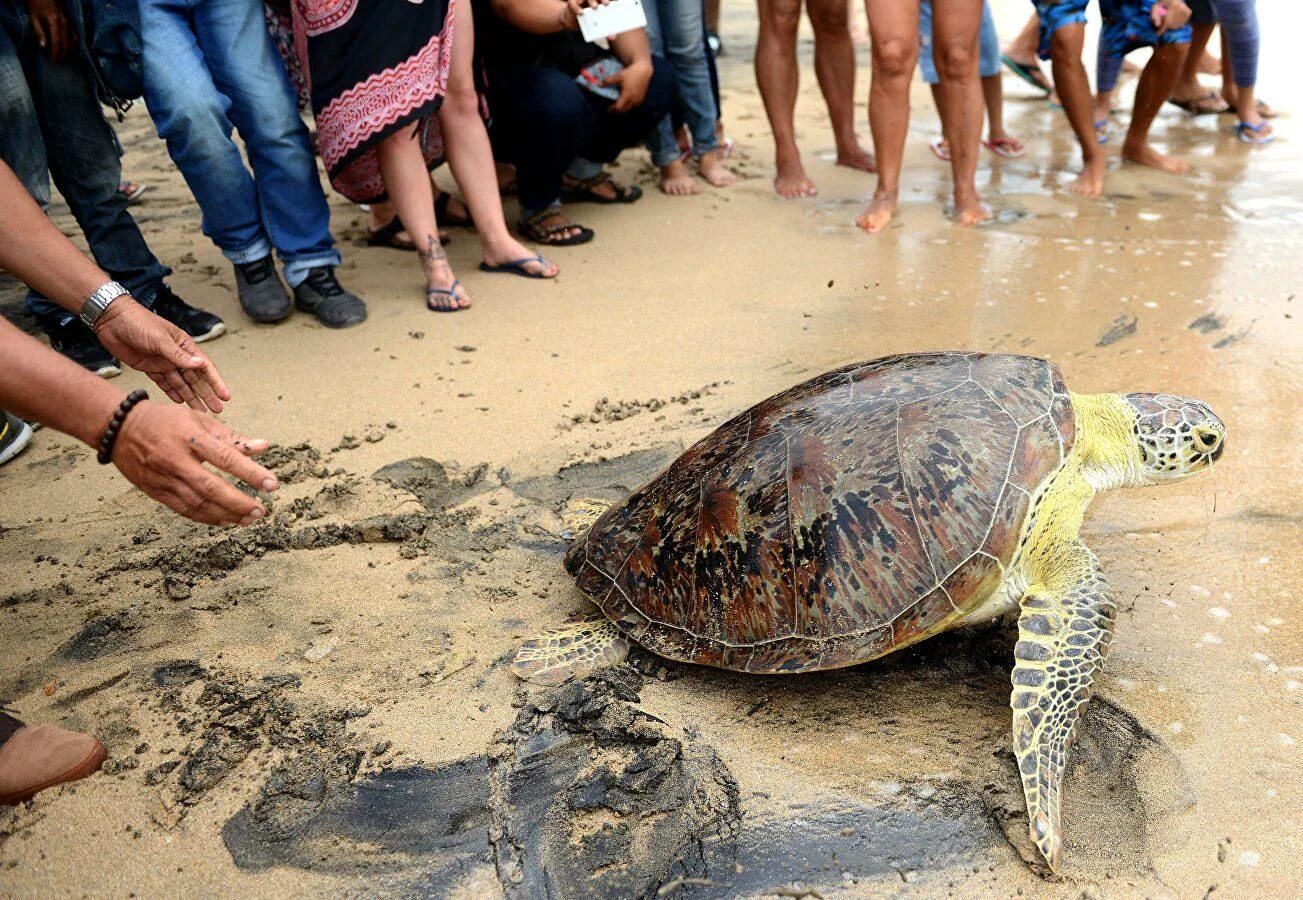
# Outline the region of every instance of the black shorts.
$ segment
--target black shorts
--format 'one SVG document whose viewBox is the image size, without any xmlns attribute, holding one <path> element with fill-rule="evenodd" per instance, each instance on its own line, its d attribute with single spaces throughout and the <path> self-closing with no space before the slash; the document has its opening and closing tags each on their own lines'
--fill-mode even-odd
<svg viewBox="0 0 1303 900">
<path fill-rule="evenodd" d="M 1193 13 L 1189 24 L 1196 25 L 1214 25 L 1219 21 L 1212 0 L 1187 0 L 1187 4 Z"/>
</svg>

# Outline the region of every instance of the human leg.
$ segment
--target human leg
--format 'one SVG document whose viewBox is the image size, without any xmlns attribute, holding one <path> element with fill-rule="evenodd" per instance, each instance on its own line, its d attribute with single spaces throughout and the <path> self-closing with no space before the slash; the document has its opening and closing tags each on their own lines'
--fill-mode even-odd
<svg viewBox="0 0 1303 900">
<path fill-rule="evenodd" d="M 480 238 L 484 262 L 492 267 L 535 256 L 510 234 L 505 221 L 493 161 L 493 153 L 481 113 L 472 67 L 474 44 L 474 27 L 471 4 L 458 7 L 453 37 L 454 42 L 446 96 L 438 112 L 449 164 L 461 189 Z M 554 277 L 559 269 L 553 264 L 540 259 L 522 263 L 528 272 L 540 277 Z M 411 234 L 422 250 L 428 248 L 428 236 Z M 439 245 L 436 228 L 434 246 Z M 433 192 L 429 194 L 433 212 Z"/>
<path fill-rule="evenodd" d="M 1183 174 L 1189 170 L 1189 164 L 1183 159 L 1162 154 L 1154 149 L 1148 139 L 1150 127 L 1158 111 L 1169 96 L 1178 79 L 1190 44 L 1173 42 L 1157 45 L 1142 74 L 1137 89 L 1130 125 L 1121 152 L 1124 159 L 1175 174 Z"/>
<path fill-rule="evenodd" d="M 1086 0 L 1064 0 L 1058 3 L 1036 2 L 1040 24 L 1039 55 L 1051 59 L 1054 82 L 1067 117 L 1082 150 L 1084 171 L 1066 187 L 1069 191 L 1095 199 L 1102 194 L 1106 160 L 1094 130 L 1093 101 L 1088 77 L 1081 58 L 1084 41 Z"/>
<path fill-rule="evenodd" d="M 795 138 L 794 114 L 799 84 L 799 70 L 796 58 L 796 44 L 802 0 L 758 0 L 759 27 L 755 56 L 755 67 L 757 83 L 769 122 L 775 145 L 776 165 L 775 189 L 782 197 L 791 198 L 815 196 L 816 188 L 804 170 Z"/>
<path fill-rule="evenodd" d="M 933 0 L 935 52 L 939 78 L 938 92 L 943 112 L 942 117 L 951 154 L 956 221 L 963 225 L 973 225 L 990 218 L 990 210 L 982 204 L 974 182 L 983 121 L 983 102 L 979 74 L 979 38 L 983 6 L 980 0 Z"/>
<path fill-rule="evenodd" d="M 814 62 L 817 79 L 828 110 L 834 133 L 837 164 L 868 172 L 874 171 L 875 164 L 872 154 L 860 144 L 855 128 L 855 52 L 849 29 L 849 0 L 806 0 L 806 9 L 814 35 Z"/>
<path fill-rule="evenodd" d="M 857 224 L 871 233 L 879 232 L 889 224 L 894 213 L 899 192 L 899 181 L 909 121 L 909 85 L 919 52 L 919 0 L 865 0 L 872 43 L 872 77 L 869 98 L 869 116 L 877 165 L 878 180 L 874 195 L 868 207 L 857 219 Z"/>
<path fill-rule="evenodd" d="M 193 32 L 214 85 L 229 102 L 227 114 L 243 139 L 253 171 L 258 207 L 270 241 L 285 265 L 286 280 L 293 289 L 303 282 L 314 268 L 338 266 L 340 258 L 329 229 L 329 210 L 320 182 L 306 127 L 298 111 L 296 94 L 266 26 L 261 3 L 251 0 L 206 0 L 194 8 Z"/>
</svg>

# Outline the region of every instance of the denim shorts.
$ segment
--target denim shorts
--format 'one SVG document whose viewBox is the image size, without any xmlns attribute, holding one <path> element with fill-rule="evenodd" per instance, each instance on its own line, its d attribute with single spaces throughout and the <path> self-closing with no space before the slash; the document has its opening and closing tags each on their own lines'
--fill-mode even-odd
<svg viewBox="0 0 1303 900">
<path fill-rule="evenodd" d="M 1188 43 L 1192 37 L 1190 25 L 1159 35 L 1150 18 L 1150 12 L 1156 0 L 1099 0 L 1101 14 L 1104 24 L 1101 36 L 1109 54 L 1120 57 L 1139 47 L 1171 44 Z M 1051 37 L 1059 29 L 1069 24 L 1087 22 L 1086 11 L 1089 0 L 1033 0 L 1039 19 L 1039 43 L 1038 52 L 1041 59 L 1051 59 Z"/>
<path fill-rule="evenodd" d="M 1100 37 L 1101 47 L 1112 57 L 1121 58 L 1137 48 L 1173 44 L 1190 43 L 1193 28 L 1189 25 L 1159 34 L 1150 17 L 1155 0 L 1100 0 L 1101 13 L 1103 24 Z"/>
<path fill-rule="evenodd" d="M 1000 44 L 988 0 L 984 0 L 983 5 L 979 42 L 980 51 L 979 60 L 979 77 L 988 78 L 1001 74 L 1001 55 Z M 920 40 L 919 67 L 923 80 L 930 85 L 936 85 L 939 80 L 933 57 L 932 20 L 932 5 L 930 0 L 922 0 L 920 7 Z"/>
</svg>

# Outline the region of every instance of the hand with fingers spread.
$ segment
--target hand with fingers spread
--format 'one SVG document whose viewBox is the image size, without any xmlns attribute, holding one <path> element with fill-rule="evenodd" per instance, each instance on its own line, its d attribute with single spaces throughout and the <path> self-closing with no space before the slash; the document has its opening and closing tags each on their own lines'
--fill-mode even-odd
<svg viewBox="0 0 1303 900">
<path fill-rule="evenodd" d="M 215 366 L 184 331 L 163 319 L 125 295 L 114 301 L 95 324 L 95 334 L 108 350 L 126 364 L 150 377 L 174 402 L 187 404 L 194 409 L 220 413 L 231 395 Z"/>
<path fill-rule="evenodd" d="M 204 464 L 235 477 L 259 491 L 272 492 L 279 485 L 274 474 L 251 458 L 267 449 L 268 441 L 243 437 L 205 414 L 145 401 L 132 409 L 122 426 L 113 450 L 112 461 L 127 479 L 151 497 L 184 516 L 200 523 L 221 526 L 249 525 L 266 515 L 266 508 L 257 498 L 247 495 L 209 469 Z"/>
</svg>

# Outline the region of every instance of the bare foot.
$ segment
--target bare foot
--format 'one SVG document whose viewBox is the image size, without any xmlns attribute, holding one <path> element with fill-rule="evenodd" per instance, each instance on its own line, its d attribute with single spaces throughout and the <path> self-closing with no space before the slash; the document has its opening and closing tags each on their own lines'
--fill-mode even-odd
<svg viewBox="0 0 1303 900">
<path fill-rule="evenodd" d="M 661 168 L 660 188 L 664 193 L 674 196 L 686 196 L 699 193 L 700 189 L 688 171 L 682 159 L 678 159 Z"/>
<path fill-rule="evenodd" d="M 802 197 L 812 197 L 817 195 L 817 190 L 814 184 L 807 176 L 799 160 L 793 163 L 780 164 L 774 182 L 775 189 L 780 196 L 790 199 Z"/>
<path fill-rule="evenodd" d="M 836 165 L 842 166 L 866 172 L 876 172 L 876 161 L 873 154 L 857 143 L 851 148 L 845 150 L 839 149 L 837 154 Z"/>
<path fill-rule="evenodd" d="M 725 187 L 733 184 L 738 180 L 738 176 L 731 170 L 724 165 L 724 151 L 721 147 L 702 155 L 698 161 L 699 174 L 710 184 L 716 187 Z"/>
<path fill-rule="evenodd" d="M 856 220 L 856 225 L 870 233 L 877 233 L 884 229 L 891 221 L 896 209 L 897 197 L 896 192 L 884 192 L 875 194 L 868 206 Z"/>
<path fill-rule="evenodd" d="M 993 218 L 992 210 L 981 201 L 979 196 L 973 195 L 972 197 L 963 199 L 956 197 L 954 215 L 955 221 L 962 226 L 967 227 L 974 226 Z"/>
<path fill-rule="evenodd" d="M 1174 174 L 1186 174 L 1190 169 L 1189 163 L 1183 159 L 1158 153 L 1152 146 L 1146 143 L 1133 143 L 1129 141 L 1122 146 L 1121 155 L 1123 159 Z"/>
<path fill-rule="evenodd" d="M 1101 159 L 1096 162 L 1087 163 L 1080 175 L 1065 187 L 1070 192 L 1091 199 L 1097 199 L 1102 195 L 1105 171 L 1105 162 Z"/>
<path fill-rule="evenodd" d="M 425 247 L 418 250 L 419 255 L 426 278 L 426 302 L 429 309 L 440 312 L 453 312 L 468 308 L 472 305 L 464 288 L 456 278 L 452 270 L 444 250 L 434 239 L 429 239 Z"/>
</svg>

